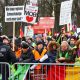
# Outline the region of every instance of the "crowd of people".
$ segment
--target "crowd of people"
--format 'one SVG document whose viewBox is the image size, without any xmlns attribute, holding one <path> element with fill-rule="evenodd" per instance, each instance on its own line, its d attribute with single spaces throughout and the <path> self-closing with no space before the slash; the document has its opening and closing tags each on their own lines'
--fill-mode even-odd
<svg viewBox="0 0 80 80">
<path fill-rule="evenodd" d="M 70 37 L 66 36 L 66 35 L 62 37 L 61 34 L 60 35 L 51 37 L 47 37 L 44 41 L 43 36 L 39 35 L 38 35 L 34 38 L 23 37 L 21 38 L 15 38 L 15 51 L 12 50 L 13 46 L 12 43 L 12 39 L 11 39 L 4 35 L 0 36 L 0 62 L 7 62 L 12 64 L 17 62 L 26 63 L 74 63 L 77 57 L 78 59 L 80 56 L 80 39 L 79 39 L 77 35 L 77 37 L 72 35 L 73 36 L 68 36 Z"/>
</svg>

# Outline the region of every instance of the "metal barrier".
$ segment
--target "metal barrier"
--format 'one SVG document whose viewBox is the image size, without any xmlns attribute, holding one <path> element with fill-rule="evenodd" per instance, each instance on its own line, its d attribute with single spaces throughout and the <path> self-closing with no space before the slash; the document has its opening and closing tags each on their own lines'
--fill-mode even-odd
<svg viewBox="0 0 80 80">
<path fill-rule="evenodd" d="M 76 64 L 76 67 L 75 64 L 61 64 L 47 63 L 49 64 L 43 63 L 38 63 L 40 64 L 36 63 L 35 64 L 33 63 L 26 64 L 22 63 L 23 64 L 18 63 L 14 65 L 14 68 L 13 72 L 14 70 L 13 75 L 8 79 L 13 80 L 80 80 L 80 64 Z"/>
<path fill-rule="evenodd" d="M 0 62 L 0 80 L 8 80 L 8 79 L 10 75 L 10 68 L 9 64 L 4 62 Z"/>
</svg>

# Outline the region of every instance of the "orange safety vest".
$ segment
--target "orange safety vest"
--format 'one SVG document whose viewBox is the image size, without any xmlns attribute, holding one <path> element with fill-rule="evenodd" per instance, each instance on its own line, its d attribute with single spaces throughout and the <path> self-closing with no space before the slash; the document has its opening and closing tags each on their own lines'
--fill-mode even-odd
<svg viewBox="0 0 80 80">
<path fill-rule="evenodd" d="M 39 52 L 35 49 L 33 50 L 33 54 L 35 58 L 35 60 L 38 60 L 44 56 L 47 51 L 48 50 L 44 49 L 43 50 L 40 56 Z"/>
<path fill-rule="evenodd" d="M 16 58 L 20 58 L 21 54 L 21 49 L 20 49 L 15 52 L 16 54 L 15 53 L 16 57 Z"/>
<path fill-rule="evenodd" d="M 40 56 L 39 52 L 35 49 L 33 51 L 33 54 L 35 58 L 35 60 L 39 60 L 41 58 L 46 54 L 47 50 L 45 49 L 44 48 Z M 41 65 L 39 65 L 35 68 L 37 69 L 41 69 Z"/>
</svg>

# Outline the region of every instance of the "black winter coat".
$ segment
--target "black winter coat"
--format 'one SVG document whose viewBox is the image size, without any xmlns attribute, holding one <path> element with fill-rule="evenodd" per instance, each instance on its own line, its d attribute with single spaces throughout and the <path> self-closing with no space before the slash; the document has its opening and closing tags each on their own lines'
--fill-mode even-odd
<svg viewBox="0 0 80 80">
<path fill-rule="evenodd" d="M 29 48 L 26 53 L 23 53 L 22 51 L 21 56 L 19 60 L 19 61 L 25 63 L 30 63 L 28 62 L 32 63 L 35 59 L 34 58 L 33 52 L 32 54 L 32 49 Z"/>
<path fill-rule="evenodd" d="M 4 62 L 13 63 L 17 62 L 17 61 L 16 57 L 14 53 L 9 46 L 6 45 L 1 42 L 0 43 L 0 62 Z"/>
</svg>

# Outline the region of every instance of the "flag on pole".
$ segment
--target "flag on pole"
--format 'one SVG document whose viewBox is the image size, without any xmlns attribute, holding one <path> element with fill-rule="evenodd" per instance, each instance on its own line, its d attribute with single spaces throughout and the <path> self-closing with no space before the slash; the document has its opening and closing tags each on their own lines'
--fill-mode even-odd
<svg viewBox="0 0 80 80">
<path fill-rule="evenodd" d="M 21 26 L 20 28 L 20 38 L 22 38 L 24 34 Z"/>
</svg>

